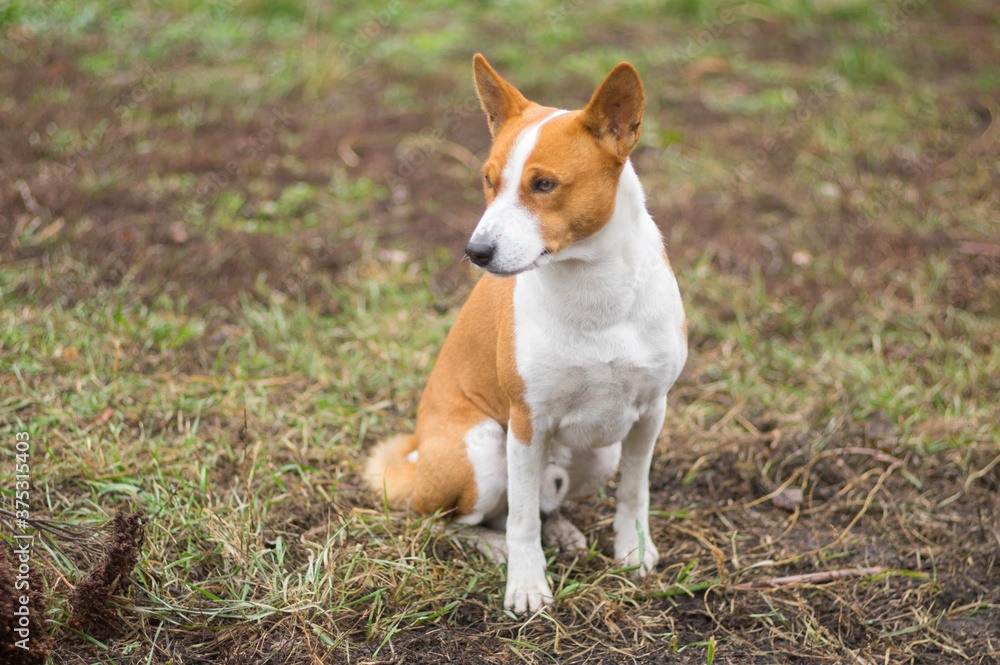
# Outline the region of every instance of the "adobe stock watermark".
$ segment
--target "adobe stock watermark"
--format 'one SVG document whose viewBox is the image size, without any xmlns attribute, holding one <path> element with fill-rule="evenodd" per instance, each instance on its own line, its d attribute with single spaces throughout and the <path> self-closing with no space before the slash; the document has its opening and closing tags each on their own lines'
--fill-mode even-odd
<svg viewBox="0 0 1000 665">
<path fill-rule="evenodd" d="M 731 26 L 746 18 L 746 9 L 750 4 L 749 0 L 746 0 L 742 3 L 722 8 L 712 20 L 702 22 L 702 29 L 695 35 L 687 38 L 684 43 L 671 51 L 671 59 L 677 68 L 681 69 L 703 57 L 711 45 L 725 34 Z"/>
<path fill-rule="evenodd" d="M 5 29 L 0 32 L 0 54 L 15 62 L 20 62 L 27 58 L 28 54 L 25 48 L 38 34 L 44 32 L 49 25 L 59 24 L 59 20 L 53 16 L 52 8 L 45 3 L 28 3 L 31 12 L 23 12 L 13 24 L 5 25 Z"/>
<path fill-rule="evenodd" d="M 127 133 L 131 130 L 132 114 L 135 109 L 149 100 L 152 95 L 164 87 L 164 78 L 147 64 L 141 71 L 141 77 L 138 82 L 123 92 L 116 98 L 111 107 L 111 113 L 117 120 L 118 132 Z M 110 150 L 113 142 L 104 141 L 114 129 L 114 123 L 106 117 L 99 122 L 81 144 L 72 146 L 57 164 L 61 174 L 65 176 L 76 170 L 82 161 L 104 154 Z M 29 135 L 29 143 L 36 145 L 42 139 L 36 131 Z M 55 125 L 50 125 L 50 134 L 56 131 Z"/>
<path fill-rule="evenodd" d="M 935 132 L 929 145 L 904 161 L 901 171 L 903 178 L 893 180 L 887 188 L 872 193 L 865 205 L 859 207 L 859 215 L 846 230 L 848 240 L 853 241 L 873 224 L 875 219 L 879 219 L 890 213 L 899 200 L 906 197 L 908 186 L 922 178 L 935 179 L 949 175 L 960 168 L 1000 140 L 1000 103 L 988 97 L 983 100 L 991 115 L 991 121 L 984 132 L 957 150 L 954 149 L 962 137 L 951 128 Z M 889 252 L 888 244 L 880 248 Z"/>
<path fill-rule="evenodd" d="M 224 17 L 231 14 L 244 4 L 245 0 L 212 0 L 209 5 L 210 12 L 217 17 Z"/>
<path fill-rule="evenodd" d="M 565 0 L 553 9 L 546 11 L 546 17 L 552 29 L 564 22 L 584 4 L 586 0 Z"/>
<path fill-rule="evenodd" d="M 682 152 L 677 148 L 673 146 L 660 150 L 661 167 L 666 167 L 667 174 L 677 174 L 688 175 L 692 173 L 697 165 L 696 161 Z"/>
<path fill-rule="evenodd" d="M 771 156 L 783 149 L 799 127 L 810 120 L 816 112 L 844 90 L 844 82 L 832 72 L 827 72 L 819 83 L 809 87 L 809 93 L 796 108 L 788 111 L 782 118 L 775 134 L 767 138 L 745 159 L 733 169 L 732 175 L 723 186 L 728 190 L 734 191 L 743 183 L 751 178 L 767 163 Z"/>
<path fill-rule="evenodd" d="M 995 276 L 995 283 L 1000 283 L 1000 245 L 978 242 L 961 241 L 957 243 L 956 250 L 961 255 L 969 256 L 973 258 L 963 262 L 963 271 L 952 271 L 949 275 L 949 279 L 963 286 L 963 290 L 968 291 L 974 298 L 976 294 L 989 286 L 987 281 L 990 275 Z M 1000 415 L 1000 407 L 998 407 L 998 415 Z"/>
<path fill-rule="evenodd" d="M 406 182 L 425 165 L 430 155 L 440 152 L 450 145 L 447 136 L 461 126 L 471 117 L 480 118 L 482 113 L 479 98 L 475 95 L 470 95 L 451 106 L 434 126 L 423 129 L 415 138 L 406 141 L 400 152 L 395 169 L 385 173 L 385 183 L 389 188 L 394 200 L 398 201 L 406 198 Z M 463 153 L 454 156 L 472 170 L 483 161 L 481 154 L 475 154 L 459 145 L 455 150 L 449 151 Z"/>
<path fill-rule="evenodd" d="M 994 245 L 984 245 L 980 243 L 959 243 L 959 251 L 976 255 L 969 263 L 970 277 L 968 284 L 972 292 L 980 291 L 988 286 L 986 275 L 993 275 L 997 277 L 996 281 L 1000 282 L 1000 249 Z M 998 407 L 998 416 L 1000 416 L 1000 407 Z"/>
<path fill-rule="evenodd" d="M 208 10 L 211 16 L 216 19 L 228 17 L 246 3 L 246 0 L 209 0 L 204 5 Z M 171 12 L 176 9 L 175 3 L 170 0 L 133 0 L 131 4 L 136 7 L 141 9 L 146 12 L 152 14 L 158 12 Z"/>
<path fill-rule="evenodd" d="M 17 638 L 14 642 L 15 647 L 28 651 L 31 634 L 32 619 L 31 614 L 31 560 L 33 535 L 25 533 L 29 527 L 31 486 L 30 465 L 30 434 L 25 431 L 17 431 L 14 436 L 14 457 L 15 461 L 14 490 L 14 515 L 16 529 L 21 532 L 14 535 L 16 547 L 13 551 L 14 559 L 17 564 L 14 590 L 20 594 L 12 600 L 14 605 L 12 621 L 14 632 Z"/>
<path fill-rule="evenodd" d="M 926 5 L 927 0 L 903 0 L 899 2 L 892 2 L 886 3 L 887 7 L 882 8 L 881 15 L 878 26 L 880 34 L 886 36 L 897 32 L 903 29 L 912 17 L 922 6 Z"/>
<path fill-rule="evenodd" d="M 341 54 L 349 70 L 355 69 L 365 63 L 370 56 L 369 49 L 376 40 L 382 37 L 395 18 L 401 11 L 403 6 L 401 0 L 392 0 L 379 10 L 371 9 L 367 18 L 341 46 Z"/>
<path fill-rule="evenodd" d="M 236 147 L 237 158 L 228 161 L 223 168 L 217 170 L 208 175 L 199 186 L 195 198 L 186 204 L 185 208 L 188 218 L 200 215 L 208 204 L 212 203 L 221 192 L 233 183 L 235 177 L 247 174 L 250 166 L 276 139 L 282 129 L 287 129 L 294 120 L 294 116 L 288 115 L 286 108 L 272 110 L 267 120 L 256 134 L 242 140 Z"/>
<path fill-rule="evenodd" d="M 946 153 L 950 152 L 959 140 L 957 133 L 951 127 L 937 131 L 932 135 L 933 141 L 928 147 L 912 157 L 908 157 L 903 164 L 902 173 L 905 178 L 912 180 L 916 180 L 929 171 L 935 169 L 944 160 Z M 956 157 L 962 154 L 961 152 Z"/>
</svg>

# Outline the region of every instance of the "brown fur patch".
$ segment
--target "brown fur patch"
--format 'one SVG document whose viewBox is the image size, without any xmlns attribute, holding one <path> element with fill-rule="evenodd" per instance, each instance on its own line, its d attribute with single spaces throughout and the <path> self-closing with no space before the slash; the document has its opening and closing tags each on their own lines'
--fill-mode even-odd
<svg viewBox="0 0 1000 665">
<path fill-rule="evenodd" d="M 582 120 L 582 112 L 576 111 L 553 119 L 542 127 L 535 147 L 525 165 L 519 185 L 521 202 L 537 214 L 541 222 L 541 229 L 546 249 L 553 254 L 601 229 L 613 213 L 618 184 L 623 165 L 616 156 L 603 148 L 595 139 Z M 557 185 L 551 192 L 535 191 L 535 183 L 542 179 L 554 181 Z"/>
<path fill-rule="evenodd" d="M 523 130 L 536 123 L 540 122 L 546 117 L 557 110 L 553 108 L 532 103 L 518 116 L 509 120 L 495 138 L 489 157 L 482 167 L 484 195 L 488 206 L 505 186 L 520 186 L 520 183 L 505 183 L 502 179 L 502 171 L 516 140 Z M 486 185 L 487 178 L 491 185 Z"/>
<path fill-rule="evenodd" d="M 418 452 L 414 504 L 419 511 L 454 510 L 458 516 L 473 511 L 478 496 L 472 467 L 464 445 L 464 437 L 469 430 L 489 418 L 505 426 L 511 418 L 511 402 L 523 402 L 524 384 L 517 371 L 513 348 L 512 295 L 514 280 L 484 275 L 470 294 L 445 342 L 425 389 L 418 411 L 416 436 Z"/>
<path fill-rule="evenodd" d="M 416 437 L 410 433 L 392 437 L 377 444 L 370 453 L 363 472 L 366 483 L 375 492 L 384 497 L 386 504 L 393 508 L 404 508 L 412 501 L 416 476 L 415 464 L 406 460 L 406 456 L 416 449 Z"/>
</svg>

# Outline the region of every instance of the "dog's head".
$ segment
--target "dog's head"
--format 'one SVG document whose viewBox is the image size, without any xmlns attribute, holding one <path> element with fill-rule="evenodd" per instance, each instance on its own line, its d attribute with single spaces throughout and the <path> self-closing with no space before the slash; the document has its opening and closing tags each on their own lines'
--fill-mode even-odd
<svg viewBox="0 0 1000 665">
<path fill-rule="evenodd" d="M 479 53 L 474 58 L 475 85 L 493 138 L 492 150 L 481 171 L 487 207 L 465 250 L 474 264 L 495 275 L 508 276 L 527 271 L 558 259 L 560 251 L 600 230 L 612 216 L 621 171 L 639 137 L 644 103 L 643 88 L 636 69 L 626 62 L 615 67 L 597 89 L 584 110 L 562 111 L 528 101 L 517 89 L 501 78 Z"/>
</svg>

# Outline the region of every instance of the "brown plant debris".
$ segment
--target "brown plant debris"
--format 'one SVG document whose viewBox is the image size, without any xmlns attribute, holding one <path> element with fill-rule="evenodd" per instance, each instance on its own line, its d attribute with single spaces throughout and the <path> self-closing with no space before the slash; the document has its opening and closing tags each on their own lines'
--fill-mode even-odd
<svg viewBox="0 0 1000 665">
<path fill-rule="evenodd" d="M 113 532 L 107 544 L 103 558 L 92 570 L 89 576 L 78 584 L 69 598 L 70 614 L 68 625 L 74 628 L 82 628 L 91 624 L 98 618 L 112 620 L 115 611 L 107 606 L 112 594 L 124 594 L 129 588 L 143 539 L 145 521 L 142 509 L 132 514 L 120 508 L 113 519 Z"/>
</svg>

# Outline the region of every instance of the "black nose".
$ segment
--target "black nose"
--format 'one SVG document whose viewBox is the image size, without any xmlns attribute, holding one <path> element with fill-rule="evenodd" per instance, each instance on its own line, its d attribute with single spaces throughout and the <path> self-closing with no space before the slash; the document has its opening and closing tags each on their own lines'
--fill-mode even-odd
<svg viewBox="0 0 1000 665">
<path fill-rule="evenodd" d="M 484 243 L 470 242 L 466 248 L 466 253 L 470 260 L 479 267 L 483 267 L 489 263 L 493 257 L 495 252 L 495 245 L 488 243 Z"/>
</svg>

